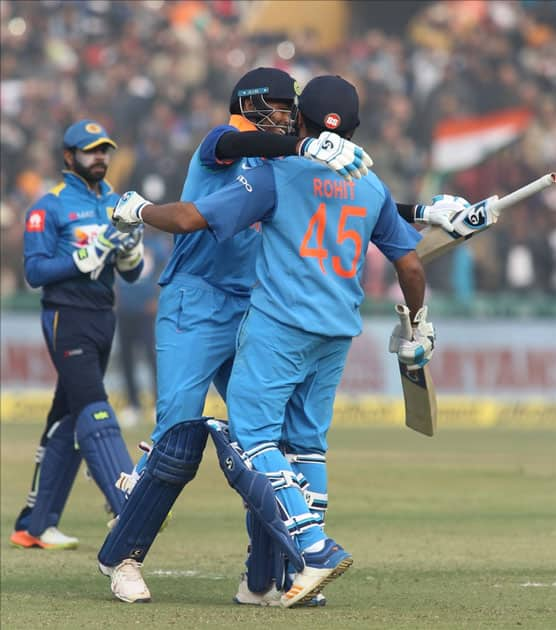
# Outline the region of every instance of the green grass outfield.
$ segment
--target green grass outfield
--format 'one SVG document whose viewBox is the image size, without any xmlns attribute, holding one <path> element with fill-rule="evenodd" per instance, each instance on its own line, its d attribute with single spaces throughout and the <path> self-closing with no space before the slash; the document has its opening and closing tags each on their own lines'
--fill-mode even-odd
<svg viewBox="0 0 556 630">
<path fill-rule="evenodd" d="M 152 548 L 143 572 L 154 598 L 150 605 L 128 605 L 111 599 L 108 580 L 97 572 L 95 555 L 105 536 L 107 519 L 98 490 L 80 472 L 61 525 L 63 530 L 82 539 L 78 550 L 61 552 L 14 549 L 7 543 L 13 520 L 27 493 L 35 447 L 41 424 L 2 424 L 1 531 L 2 584 L 1 627 L 7 629 L 68 628 L 185 628 L 338 630 L 351 628 L 422 629 L 556 628 L 556 431 L 542 428 L 523 430 L 508 428 L 442 430 L 434 439 L 426 438 L 401 427 L 340 427 L 330 431 L 330 507 L 327 531 L 354 554 L 354 567 L 327 588 L 328 604 L 324 609 L 278 609 L 239 607 L 231 603 L 244 557 L 243 511 L 238 497 L 227 485 L 217 466 L 211 444 L 196 480 L 185 490 L 175 507 L 173 520 Z M 147 424 L 139 430 L 125 432 L 130 445 L 149 434 Z"/>
</svg>

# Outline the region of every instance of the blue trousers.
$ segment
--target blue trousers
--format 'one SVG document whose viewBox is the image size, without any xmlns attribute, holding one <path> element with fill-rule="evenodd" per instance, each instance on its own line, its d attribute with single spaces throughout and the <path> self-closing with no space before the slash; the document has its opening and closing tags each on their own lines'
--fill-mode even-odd
<svg viewBox="0 0 556 630">
<path fill-rule="evenodd" d="M 237 331 L 242 318 L 248 306 L 249 298 L 234 296 L 214 288 L 199 277 L 186 274 L 177 274 L 169 285 L 164 286 L 161 291 L 156 326 L 157 376 L 157 423 L 151 436 L 155 444 L 175 424 L 202 416 L 208 390 L 212 382 L 221 396 L 226 400 L 226 390 L 234 355 Z"/>
<path fill-rule="evenodd" d="M 92 403 L 107 401 L 107 396 L 103 381 L 111 350 L 115 327 L 115 316 L 112 310 L 96 310 L 62 307 L 43 309 L 41 317 L 42 329 L 49 353 L 58 375 L 54 397 L 47 417 L 46 426 L 41 438 L 36 465 L 27 504 L 16 520 L 15 530 L 28 530 L 32 519 L 32 510 L 39 488 L 39 474 L 42 455 L 46 455 L 51 431 L 55 424 L 62 420 L 75 423 L 81 411 Z M 72 440 L 67 440 L 67 457 L 63 458 L 65 468 L 59 472 L 64 481 L 52 496 L 52 505 L 45 507 L 48 514 L 46 526 L 57 525 L 81 461 L 80 451 L 76 450 Z M 129 456 L 122 459 L 122 465 L 128 466 L 129 460 Z"/>
<path fill-rule="evenodd" d="M 327 451 L 327 435 L 332 419 L 334 398 L 343 370 L 351 341 L 349 337 L 327 337 L 308 332 L 286 325 L 251 307 L 245 317 L 238 334 L 238 347 L 228 387 L 227 397 L 231 436 L 250 457 L 253 467 L 271 480 L 285 513 L 287 527 L 301 550 L 326 537 L 322 529 L 322 505 L 312 511 L 296 472 L 313 473 L 308 480 L 310 492 L 317 493 L 323 501 L 326 497 L 326 471 L 323 456 L 317 471 L 315 465 L 302 471 L 299 465 L 290 462 L 284 453 L 311 454 L 310 460 L 317 459 Z"/>
<path fill-rule="evenodd" d="M 227 392 L 231 436 L 246 452 L 265 442 L 273 442 L 282 446 L 289 452 L 302 453 L 324 453 L 328 450 L 326 437 L 332 419 L 334 399 L 352 340 L 348 337 L 326 337 L 288 326 L 251 307 L 242 323 L 238 338 L 238 348 Z"/>
</svg>

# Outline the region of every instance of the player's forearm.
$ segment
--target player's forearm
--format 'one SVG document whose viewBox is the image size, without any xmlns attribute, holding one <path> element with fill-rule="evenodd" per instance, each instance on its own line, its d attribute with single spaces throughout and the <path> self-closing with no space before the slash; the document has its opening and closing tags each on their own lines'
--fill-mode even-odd
<svg viewBox="0 0 556 630">
<path fill-rule="evenodd" d="M 412 251 L 394 262 L 398 277 L 398 281 L 407 305 L 410 310 L 412 321 L 418 310 L 423 306 L 425 291 L 425 274 L 423 266 L 415 251 Z"/>
<path fill-rule="evenodd" d="M 415 223 L 415 211 L 416 205 L 396 203 L 396 206 L 399 214 L 405 220 L 410 223 Z"/>
<path fill-rule="evenodd" d="M 188 233 L 207 228 L 208 224 L 204 218 L 198 211 L 196 207 L 192 202 L 177 202 L 159 205 L 150 204 L 143 207 L 141 211 L 141 217 L 144 223 L 163 231 L 171 233 Z"/>
<path fill-rule="evenodd" d="M 65 255 L 51 258 L 41 255 L 27 257 L 24 264 L 25 278 L 31 287 L 36 288 L 76 277 L 82 275 L 80 270 L 77 267 L 71 255 Z"/>
<path fill-rule="evenodd" d="M 233 160 L 245 157 L 264 157 L 268 158 L 294 155 L 298 155 L 298 145 L 300 141 L 296 136 L 277 135 L 272 133 L 256 131 L 238 132 L 231 131 L 221 136 L 216 145 L 216 155 L 219 160 Z"/>
</svg>

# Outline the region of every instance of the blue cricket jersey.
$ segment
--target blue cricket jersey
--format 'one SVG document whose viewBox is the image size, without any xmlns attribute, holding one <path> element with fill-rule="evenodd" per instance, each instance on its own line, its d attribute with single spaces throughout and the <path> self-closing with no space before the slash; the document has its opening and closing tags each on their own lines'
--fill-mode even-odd
<svg viewBox="0 0 556 630">
<path fill-rule="evenodd" d="M 368 242 L 372 241 L 391 262 L 414 250 L 420 238 L 418 232 L 401 218 L 387 188 L 374 173 L 349 183 L 322 165 L 293 157 L 269 161 L 243 169 L 232 184 L 205 198 L 194 202 L 207 221 L 216 239 L 223 242 L 237 232 L 256 221 L 262 221 L 262 248 L 256 264 L 257 283 L 252 293 L 251 302 L 253 306 L 279 321 L 303 330 L 328 336 L 354 336 L 360 334 L 362 327 L 359 309 L 364 297 L 361 280 Z"/>
<path fill-rule="evenodd" d="M 216 240 L 211 231 L 202 231 L 190 234 L 182 234 L 174 236 L 174 248 L 170 258 L 160 278 L 159 285 L 169 284 L 175 274 L 188 274 L 199 276 L 214 287 L 234 295 L 248 297 L 255 282 L 255 264 L 256 254 L 260 245 L 260 234 L 253 228 L 243 230 L 223 241 Z M 230 125 L 224 125 L 214 128 L 205 138 L 192 157 L 180 200 L 189 201 L 204 197 L 220 189 L 234 181 L 245 165 L 261 163 L 255 158 L 224 162 L 215 157 L 216 145 L 221 136 L 229 131 L 248 130 L 256 130 L 255 126 L 239 116 L 231 116 Z M 222 198 L 220 209 L 223 214 L 227 214 L 229 205 L 226 199 Z M 250 228 L 249 224 L 244 228 Z"/>
<path fill-rule="evenodd" d="M 91 280 L 89 274 L 83 274 L 76 266 L 71 255 L 77 249 L 88 245 L 110 222 L 112 211 L 120 198 L 106 181 L 100 181 L 100 196 L 91 190 L 83 179 L 73 172 L 63 171 L 63 180 L 41 198 L 27 211 L 24 238 L 24 257 L 25 277 L 32 287 L 42 286 L 42 304 L 47 307 L 66 306 L 91 309 L 111 309 L 114 302 L 114 266 L 108 263 L 97 280 Z M 142 266 L 120 275 L 130 282 L 140 273 Z"/>
</svg>

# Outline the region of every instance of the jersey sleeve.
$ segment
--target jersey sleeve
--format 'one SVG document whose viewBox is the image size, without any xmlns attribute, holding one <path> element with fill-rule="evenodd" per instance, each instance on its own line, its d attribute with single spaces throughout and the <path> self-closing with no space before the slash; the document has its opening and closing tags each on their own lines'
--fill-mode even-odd
<svg viewBox="0 0 556 630">
<path fill-rule="evenodd" d="M 34 204 L 26 213 L 24 238 L 24 266 L 26 281 L 34 288 L 73 277 L 80 274 L 71 256 L 67 254 L 56 256 L 58 233 L 57 211 L 59 203 L 55 197 L 47 195 Z"/>
<path fill-rule="evenodd" d="M 391 262 L 392 262 L 405 255 L 416 248 L 417 243 L 421 240 L 422 236 L 400 216 L 396 205 L 392 199 L 389 189 L 383 185 L 385 193 L 385 198 L 378 219 L 370 239 Z"/>
<path fill-rule="evenodd" d="M 144 266 L 144 258 L 136 267 L 130 270 L 124 271 L 119 270 L 116 265 L 115 267 L 118 273 L 122 279 L 126 282 L 130 284 L 136 282 L 139 278 L 143 270 Z"/>
<path fill-rule="evenodd" d="M 206 220 L 212 233 L 217 241 L 223 241 L 240 232 L 258 221 L 264 221 L 271 217 L 275 208 L 275 196 L 276 192 L 274 176 L 271 164 L 263 163 L 258 166 L 242 169 L 240 173 L 232 183 L 207 196 L 194 201 L 196 207 Z"/>
<path fill-rule="evenodd" d="M 215 169 L 225 167 L 234 162 L 236 160 L 221 160 L 216 157 L 216 146 L 220 138 L 225 134 L 231 131 L 235 132 L 237 131 L 236 127 L 229 125 L 221 125 L 212 129 L 203 140 L 200 146 L 199 158 L 202 165 L 208 168 Z"/>
</svg>

